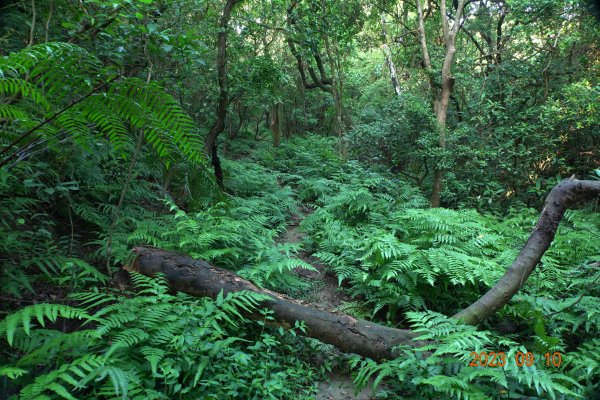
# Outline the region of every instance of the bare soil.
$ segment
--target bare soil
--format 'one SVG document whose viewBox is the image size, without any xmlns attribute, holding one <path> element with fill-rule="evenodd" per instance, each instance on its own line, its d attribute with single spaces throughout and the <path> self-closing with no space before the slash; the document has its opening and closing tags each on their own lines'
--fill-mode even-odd
<svg viewBox="0 0 600 400">
<path fill-rule="evenodd" d="M 312 287 L 305 295 L 304 300 L 321 309 L 329 311 L 338 311 L 340 306 L 351 300 L 340 288 L 336 277 L 316 258 L 307 252 L 301 252 L 298 257 L 315 267 L 318 271 L 313 271 L 297 268 L 294 272 L 299 276 L 311 282 Z M 327 375 L 328 380 L 318 383 L 319 393 L 315 396 L 315 400 L 367 400 L 376 399 L 371 384 L 356 394 L 352 378 L 347 371 L 334 370 Z M 303 207 L 298 214 L 294 214 L 285 232 L 281 234 L 278 241 L 282 243 L 301 243 L 305 235 L 299 228 L 300 223 L 306 216 L 311 214 L 314 210 L 308 207 Z"/>
</svg>

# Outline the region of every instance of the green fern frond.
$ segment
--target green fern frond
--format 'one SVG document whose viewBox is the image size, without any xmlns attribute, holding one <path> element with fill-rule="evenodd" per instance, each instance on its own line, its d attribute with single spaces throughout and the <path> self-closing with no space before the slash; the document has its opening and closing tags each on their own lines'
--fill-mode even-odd
<svg viewBox="0 0 600 400">
<path fill-rule="evenodd" d="M 21 96 L 24 98 L 32 100 L 34 104 L 40 107 L 46 112 L 50 110 L 51 106 L 49 101 L 40 89 L 37 88 L 34 84 L 19 78 L 0 78 L 0 95 L 5 96 L 10 96 L 14 97 Z M 24 114 L 22 111 L 21 113 L 13 111 L 4 115 L 7 119 L 17 118 L 21 118 Z M 10 108 L 5 107 L 5 110 L 10 111 Z"/>
<path fill-rule="evenodd" d="M 128 130 L 122 120 L 112 113 L 106 111 L 106 97 L 101 94 L 89 96 L 87 101 L 87 105 L 81 109 L 82 115 L 102 133 L 107 137 L 114 147 L 116 152 L 120 152 L 128 146 L 132 141 L 130 136 Z"/>
<path fill-rule="evenodd" d="M 21 398 L 26 399 L 38 399 L 44 396 L 48 396 L 47 391 L 51 391 L 66 399 L 77 399 L 64 384 L 74 387 L 75 391 L 84 387 L 85 383 L 93 377 L 99 369 L 103 367 L 104 361 L 102 357 L 94 354 L 87 354 L 70 362 L 64 363 L 57 369 L 47 374 L 38 376 L 33 383 L 28 385 L 21 390 Z"/>
<path fill-rule="evenodd" d="M 13 380 L 22 376 L 28 372 L 27 370 L 20 368 L 9 366 L 0 366 L 0 377 L 8 377 L 9 379 L 13 379 Z"/>
<path fill-rule="evenodd" d="M 41 326 L 45 326 L 45 321 L 55 322 L 60 317 L 70 319 L 82 319 L 90 321 L 95 318 L 80 309 L 64 305 L 56 304 L 51 304 L 41 303 L 28 306 L 10 315 L 0 322 L 0 335 L 5 335 L 10 346 L 12 345 L 15 334 L 18 328 L 22 327 L 24 333 L 29 336 L 34 316 Z"/>
<path fill-rule="evenodd" d="M 150 364 L 152 373 L 155 374 L 157 373 L 157 369 L 158 363 L 162 360 L 165 355 L 166 351 L 161 349 L 153 347 L 145 346 L 140 348 L 140 352 Z"/>
<path fill-rule="evenodd" d="M 165 93 L 163 89 L 155 84 L 147 84 L 138 79 L 132 78 L 114 85 L 109 92 L 107 107 L 112 111 L 118 113 L 122 119 L 129 121 L 132 125 L 144 131 L 147 141 L 162 159 L 173 154 L 173 146 L 179 150 L 184 157 L 193 162 L 203 164 L 205 160 L 201 138 L 194 123 L 171 96 Z"/>
</svg>

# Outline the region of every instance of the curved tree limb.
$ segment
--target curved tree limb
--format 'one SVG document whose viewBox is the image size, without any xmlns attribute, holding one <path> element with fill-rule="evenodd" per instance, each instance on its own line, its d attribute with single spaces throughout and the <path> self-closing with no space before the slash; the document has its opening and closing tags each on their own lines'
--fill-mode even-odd
<svg viewBox="0 0 600 400">
<path fill-rule="evenodd" d="M 584 181 L 572 179 L 566 179 L 555 186 L 547 197 L 539 220 L 525 245 L 511 266 L 500 280 L 487 293 L 474 303 L 453 316 L 460 319 L 469 324 L 477 324 L 487 317 L 493 314 L 510 300 L 524 284 L 533 271 L 545 252 L 549 247 L 556 233 L 559 224 L 566 210 L 578 202 L 600 196 L 600 181 Z"/>
</svg>

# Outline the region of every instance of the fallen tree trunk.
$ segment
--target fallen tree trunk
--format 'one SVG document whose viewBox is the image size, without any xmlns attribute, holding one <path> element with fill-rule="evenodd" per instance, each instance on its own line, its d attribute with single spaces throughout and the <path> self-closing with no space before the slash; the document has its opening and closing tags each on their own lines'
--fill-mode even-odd
<svg viewBox="0 0 600 400">
<path fill-rule="evenodd" d="M 151 247 L 136 247 L 133 251 L 137 257 L 128 265 L 127 269 L 151 276 L 161 273 L 166 277 L 172 289 L 196 296 L 216 297 L 222 289 L 225 294 L 245 290 L 266 294 L 272 299 L 262 305 L 274 311 L 274 317 L 278 325 L 287 328 L 294 326 L 295 321 L 304 321 L 307 329 L 306 334 L 323 342 L 333 345 L 342 351 L 357 354 L 377 360 L 394 358 L 392 348 L 400 344 L 409 344 L 416 335 L 408 330 L 395 329 L 340 313 L 328 312 L 306 304 L 298 300 L 264 289 L 259 288 L 250 282 L 226 270 L 211 265 L 201 260 L 195 260 L 188 256 Z"/>
<path fill-rule="evenodd" d="M 421 345 L 413 340 L 417 335 L 409 330 L 392 328 L 371 322 L 354 318 L 346 314 L 329 312 L 277 293 L 260 288 L 229 271 L 212 266 L 201 260 L 195 260 L 188 256 L 151 247 L 136 247 L 133 251 L 136 257 L 126 268 L 152 277 L 162 272 L 173 289 L 197 296 L 216 297 L 221 290 L 227 293 L 245 290 L 266 294 L 272 298 L 262 306 L 272 309 L 277 324 L 287 328 L 293 326 L 296 321 L 304 321 L 307 328 L 307 336 L 315 338 L 332 345 L 343 351 L 357 354 L 377 360 L 394 358 L 393 347 L 402 344 Z M 472 324 L 480 322 L 484 318 L 492 314 L 509 301 L 527 279 L 552 241 L 565 210 L 577 202 L 600 196 L 600 181 L 565 180 L 555 187 L 549 195 L 539 220 L 529 239 L 513 264 L 497 284 L 475 303 L 454 316 Z"/>
</svg>

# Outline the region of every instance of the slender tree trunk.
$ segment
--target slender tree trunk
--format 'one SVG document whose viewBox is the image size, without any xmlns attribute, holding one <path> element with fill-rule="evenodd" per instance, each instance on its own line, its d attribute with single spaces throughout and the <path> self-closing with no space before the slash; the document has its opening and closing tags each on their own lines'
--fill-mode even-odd
<svg viewBox="0 0 600 400">
<path fill-rule="evenodd" d="M 425 68 L 430 70 L 432 68 L 426 39 L 424 24 L 424 16 L 422 7 L 421 0 L 416 1 L 417 6 L 418 22 L 418 26 L 417 30 L 419 39 L 419 43 L 421 47 L 423 59 L 423 64 Z"/>
<path fill-rule="evenodd" d="M 390 73 L 390 77 L 392 85 L 397 96 L 400 97 L 401 95 L 401 90 L 399 82 L 397 76 L 395 65 L 393 61 L 392 54 L 389 46 L 387 43 L 387 35 L 386 22 L 384 13 L 381 13 L 381 24 L 382 28 L 383 50 L 384 56 Z"/>
<path fill-rule="evenodd" d="M 307 111 L 306 90 L 306 88 L 302 85 L 300 85 L 300 90 L 302 98 L 302 131 L 299 133 L 303 136 L 305 135 L 307 130 L 308 130 L 308 125 L 307 120 L 308 122 Z"/>
<path fill-rule="evenodd" d="M 283 134 L 286 139 L 291 138 L 294 133 L 294 128 L 296 124 L 295 118 L 291 117 L 292 112 L 290 111 L 293 110 L 297 110 L 299 106 L 297 101 L 299 97 L 295 96 L 293 98 L 293 103 L 291 106 L 291 110 L 287 110 L 286 111 L 286 107 L 282 107 L 282 115 L 287 116 L 281 119 L 284 121 L 284 125 Z"/>
<path fill-rule="evenodd" d="M 228 27 L 231 17 L 231 13 L 235 5 L 242 1 L 240 0 L 227 0 L 224 6 L 220 20 L 217 44 L 217 55 L 216 64 L 219 93 L 216 111 L 216 120 L 206 139 L 205 146 L 205 151 L 210 157 L 214 170 L 216 180 L 218 185 L 223 189 L 223 173 L 218 153 L 218 136 L 224 129 L 228 102 L 229 100 L 227 92 L 227 43 Z"/>
<path fill-rule="evenodd" d="M 248 108 L 242 104 L 238 102 L 238 119 L 237 123 L 230 131 L 228 137 L 229 140 L 232 140 L 236 138 L 239 134 L 242 129 L 242 127 L 247 119 L 247 114 Z"/>
<path fill-rule="evenodd" d="M 49 41 L 49 37 L 50 25 L 52 20 L 54 5 L 54 0 L 50 0 L 49 5 L 49 10 L 48 15 L 46 21 L 45 27 L 44 42 L 48 42 Z"/>
<path fill-rule="evenodd" d="M 456 37 L 459 30 L 463 12 L 466 0 L 459 0 L 457 6 L 453 24 L 450 28 L 447 15 L 446 0 L 440 1 L 440 16 L 441 20 L 444 44 L 446 51 L 441 71 L 441 88 L 435 82 L 431 62 L 428 51 L 426 36 L 424 25 L 424 15 L 422 7 L 421 0 L 416 0 L 418 20 L 418 34 L 423 56 L 423 64 L 430 79 L 430 84 L 434 99 L 434 109 L 438 123 L 439 135 L 438 147 L 444 152 L 446 148 L 446 122 L 448 106 L 454 87 L 454 79 L 452 76 L 451 69 L 456 51 Z M 433 191 L 432 189 L 431 202 L 432 207 L 439 207 L 441 202 L 441 196 L 443 180 L 443 170 L 438 165 L 434 169 Z"/>
<path fill-rule="evenodd" d="M 339 151 L 342 156 L 345 156 L 347 152 L 346 146 L 344 142 L 344 135 L 345 131 L 351 129 L 351 122 L 349 114 L 346 111 L 344 107 L 342 95 L 342 84 L 340 70 L 336 65 L 336 61 L 332 47 L 329 38 L 326 34 L 324 37 L 326 51 L 330 66 L 331 72 L 331 92 L 334 103 L 335 111 L 335 118 L 333 126 L 333 132 L 338 138 Z"/>
<path fill-rule="evenodd" d="M 263 112 L 257 121 L 255 127 L 255 140 L 258 140 L 260 124 L 265 116 L 266 114 L 266 120 L 265 124 L 269 123 L 268 122 L 268 116 L 269 114 L 263 110 Z"/>
<path fill-rule="evenodd" d="M 37 16 L 37 13 L 35 0 L 31 0 L 32 14 L 31 24 L 30 28 L 29 37 L 27 45 L 31 47 L 34 43 L 35 28 Z"/>
<path fill-rule="evenodd" d="M 161 198 L 164 198 L 169 191 L 169 188 L 173 178 L 175 174 L 176 167 L 172 165 L 170 167 L 165 169 L 163 172 L 163 184 L 161 192 Z"/>
</svg>

